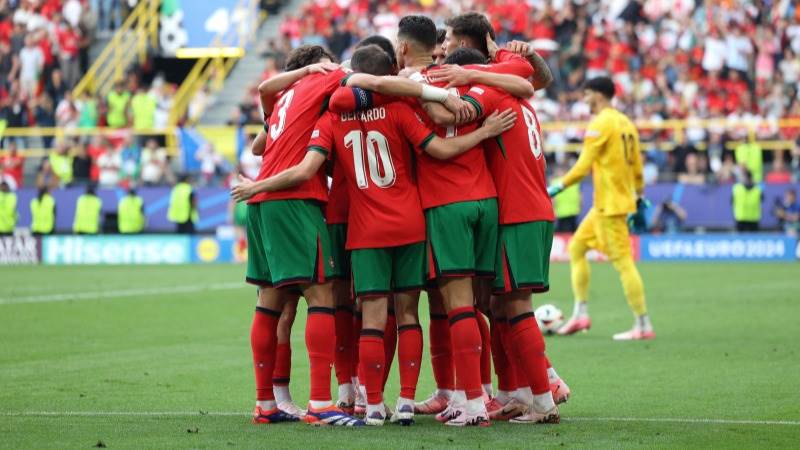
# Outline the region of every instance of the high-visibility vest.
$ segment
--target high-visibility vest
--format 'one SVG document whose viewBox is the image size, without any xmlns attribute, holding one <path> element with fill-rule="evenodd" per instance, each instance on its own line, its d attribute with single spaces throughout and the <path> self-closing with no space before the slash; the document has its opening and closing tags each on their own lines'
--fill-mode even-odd
<svg viewBox="0 0 800 450">
<path fill-rule="evenodd" d="M 72 180 L 73 176 L 72 163 L 72 158 L 65 155 L 61 155 L 56 152 L 51 152 L 49 156 L 49 160 L 52 170 L 59 178 L 60 183 L 63 185 L 69 184 Z"/>
<path fill-rule="evenodd" d="M 761 205 L 762 189 L 756 184 L 752 188 L 748 189 L 740 183 L 733 186 L 733 210 L 735 221 L 754 222 L 758 222 L 761 218 Z"/>
<path fill-rule="evenodd" d="M 142 211 L 143 203 L 143 199 L 139 196 L 131 195 L 127 195 L 120 200 L 118 206 L 118 228 L 120 233 L 139 233 L 143 230 L 145 222 L 145 217 Z"/>
<path fill-rule="evenodd" d="M 580 183 L 576 183 L 566 188 L 557 196 L 553 200 L 554 213 L 556 218 L 560 218 L 576 216 L 580 213 L 581 203 Z"/>
<path fill-rule="evenodd" d="M 100 199 L 94 195 L 84 194 L 79 197 L 76 205 L 75 216 L 73 226 L 73 232 L 78 233 L 97 234 L 99 230 L 99 225 L 102 203 Z"/>
<path fill-rule="evenodd" d="M 35 233 L 49 234 L 53 231 L 55 223 L 55 202 L 53 198 L 50 194 L 44 194 L 41 198 L 37 197 L 31 200 L 30 207 L 32 220 L 31 223 L 31 231 Z"/>
<path fill-rule="evenodd" d="M 192 187 L 188 183 L 182 182 L 175 185 L 172 190 L 168 212 L 168 220 L 176 224 L 185 223 L 191 219 L 192 222 L 198 222 L 197 212 L 193 210 L 191 198 L 192 192 Z"/>
<path fill-rule="evenodd" d="M 17 195 L 13 192 L 0 192 L 0 233 L 10 233 L 14 231 L 17 219 L 17 213 L 16 209 L 17 203 Z"/>
</svg>

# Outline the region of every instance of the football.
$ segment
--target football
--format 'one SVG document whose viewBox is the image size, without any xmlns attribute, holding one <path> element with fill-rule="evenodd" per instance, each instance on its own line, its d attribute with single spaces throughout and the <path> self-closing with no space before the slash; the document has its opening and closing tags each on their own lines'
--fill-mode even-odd
<svg viewBox="0 0 800 450">
<path fill-rule="evenodd" d="M 562 311 L 554 305 L 550 304 L 546 304 L 539 307 L 535 311 L 535 316 L 541 330 L 544 334 L 554 334 L 559 327 L 564 323 L 564 317 Z"/>
</svg>

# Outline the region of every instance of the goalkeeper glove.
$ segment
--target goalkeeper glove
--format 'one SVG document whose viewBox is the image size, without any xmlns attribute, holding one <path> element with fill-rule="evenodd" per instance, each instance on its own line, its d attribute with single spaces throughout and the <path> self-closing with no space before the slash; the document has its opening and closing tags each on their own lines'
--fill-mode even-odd
<svg viewBox="0 0 800 450">
<path fill-rule="evenodd" d="M 629 215 L 627 222 L 630 229 L 634 234 L 639 234 L 646 233 L 648 229 L 647 218 L 647 213 L 651 206 L 650 201 L 642 197 L 637 199 L 636 208 L 636 212 Z"/>
<path fill-rule="evenodd" d="M 547 191 L 548 194 L 551 198 L 554 197 L 560 193 L 564 190 L 564 186 L 562 182 L 557 182 L 548 186 Z"/>
</svg>

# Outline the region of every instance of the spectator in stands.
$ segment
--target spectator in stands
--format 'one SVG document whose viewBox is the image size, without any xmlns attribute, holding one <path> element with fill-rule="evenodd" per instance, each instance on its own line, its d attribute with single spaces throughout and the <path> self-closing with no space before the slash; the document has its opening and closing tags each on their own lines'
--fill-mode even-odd
<svg viewBox="0 0 800 450">
<path fill-rule="evenodd" d="M 769 184 L 777 184 L 790 183 L 792 180 L 792 174 L 788 169 L 784 160 L 784 153 L 781 149 L 780 151 L 775 151 L 773 156 L 774 158 L 771 170 L 770 170 L 765 179 L 765 182 Z"/>
<path fill-rule="evenodd" d="M 100 171 L 98 163 L 101 155 L 107 151 L 108 143 L 106 139 L 100 135 L 96 135 L 90 141 L 87 148 L 87 152 L 92 161 L 92 165 L 90 171 L 90 178 L 93 183 L 97 184 L 99 180 Z"/>
<path fill-rule="evenodd" d="M 43 94 L 37 99 L 33 99 L 30 106 L 33 112 L 34 122 L 37 127 L 50 128 L 56 127 L 54 106 L 51 98 L 48 94 Z M 48 149 L 52 148 L 53 138 L 52 134 L 42 135 L 42 141 L 45 148 Z"/>
<path fill-rule="evenodd" d="M 743 181 L 734 185 L 732 192 L 732 201 L 733 213 L 736 224 L 736 230 L 740 232 L 755 232 L 759 230 L 759 224 L 761 217 L 761 207 L 763 199 L 763 193 L 761 187 L 755 183 L 752 173 L 748 170 L 744 170 L 743 175 Z"/>
<path fill-rule="evenodd" d="M 159 147 L 156 139 L 150 138 L 143 149 L 141 155 L 141 181 L 146 186 L 155 186 L 165 184 L 165 175 L 168 170 L 167 163 L 167 153 L 165 149 Z"/>
<path fill-rule="evenodd" d="M 66 16 L 56 28 L 56 35 L 59 48 L 59 61 L 60 67 L 63 72 L 64 81 L 68 88 L 73 88 L 80 78 L 80 66 L 78 57 L 80 41 L 80 35 L 77 26 L 77 24 L 73 25 L 67 21 Z"/>
<path fill-rule="evenodd" d="M 154 128 L 155 114 L 157 106 L 157 101 L 154 95 L 147 91 L 143 85 L 140 85 L 135 94 L 131 99 L 130 104 L 130 111 L 131 121 L 134 130 L 138 131 L 143 130 L 149 130 Z"/>
<path fill-rule="evenodd" d="M 685 158 L 685 171 L 679 174 L 677 179 L 680 184 L 699 185 L 705 184 L 706 177 L 701 164 L 701 159 L 695 151 L 687 154 Z"/>
<path fill-rule="evenodd" d="M 0 173 L 2 176 L 2 180 L 9 184 L 12 190 L 15 190 L 23 187 L 23 176 L 24 158 L 19 152 L 17 148 L 16 141 L 8 139 L 7 149 L 7 153 L 0 158 Z"/>
<path fill-rule="evenodd" d="M 140 174 L 140 150 L 134 139 L 129 136 L 124 139 L 120 156 L 121 160 L 120 175 L 122 185 L 126 187 L 136 183 L 138 181 Z"/>
<path fill-rule="evenodd" d="M 686 211 L 678 204 L 670 200 L 659 204 L 654 213 L 653 218 L 653 230 L 668 234 L 673 234 L 680 233 L 683 229 L 683 225 L 687 217 Z"/>
<path fill-rule="evenodd" d="M 56 180 L 50 185 L 57 186 L 65 186 L 71 183 L 73 178 L 72 165 L 72 158 L 70 154 L 70 142 L 63 140 L 57 143 L 54 151 L 51 151 L 48 157 L 49 165 L 49 169 Z"/>
<path fill-rule="evenodd" d="M 63 75 L 60 69 L 57 68 L 52 70 L 46 84 L 45 91 L 53 100 L 53 102 L 56 106 L 61 101 L 69 90 L 69 88 L 65 83 L 63 79 Z"/>
<path fill-rule="evenodd" d="M 107 94 L 106 101 L 108 110 L 106 116 L 107 126 L 111 128 L 124 128 L 128 126 L 128 119 L 127 114 L 128 106 L 131 96 L 130 92 L 125 89 L 125 84 L 121 81 L 117 81 L 114 86 L 113 90 Z"/>
<path fill-rule="evenodd" d="M 101 187 L 115 187 L 119 184 L 120 176 L 120 171 L 122 164 L 121 152 L 116 147 L 108 146 L 104 152 L 98 157 L 97 163 L 99 170 L 99 176 L 98 180 Z"/>
<path fill-rule="evenodd" d="M 715 173 L 716 181 L 721 184 L 731 184 L 735 183 L 738 177 L 736 173 L 740 172 L 739 167 L 735 165 L 734 159 L 732 154 L 726 154 L 719 169 Z"/>
<path fill-rule="evenodd" d="M 772 213 L 778 218 L 780 227 L 789 235 L 797 237 L 800 232 L 800 204 L 797 199 L 797 194 L 795 190 L 790 188 L 785 191 L 782 199 L 777 199 Z"/>
<path fill-rule="evenodd" d="M 761 146 L 756 142 L 743 142 L 735 148 L 735 158 L 736 162 L 743 170 L 747 169 L 751 174 L 755 183 L 760 183 L 763 179 L 763 154 Z"/>
<path fill-rule="evenodd" d="M 34 96 L 37 92 L 39 82 L 44 68 L 45 62 L 44 54 L 39 46 L 37 46 L 33 35 L 29 34 L 24 38 L 25 45 L 19 52 L 19 75 L 21 94 L 29 97 Z"/>
<path fill-rule="evenodd" d="M 200 171 L 203 186 L 208 186 L 213 184 L 219 169 L 221 169 L 222 162 L 222 158 L 211 144 L 205 144 L 196 153 L 195 157 L 200 163 Z"/>
<path fill-rule="evenodd" d="M 71 91 L 67 91 L 63 99 L 58 104 L 55 110 L 55 118 L 56 126 L 62 129 L 73 129 L 77 128 L 79 119 L 79 112 L 73 99 Z"/>
<path fill-rule="evenodd" d="M 99 113 L 98 102 L 88 91 L 84 91 L 82 94 L 80 99 L 75 103 L 79 114 L 78 123 L 78 127 L 82 129 L 92 129 L 98 126 Z"/>
<path fill-rule="evenodd" d="M 250 149 L 254 137 L 250 136 L 247 143 L 241 152 L 239 160 L 239 173 L 242 173 L 246 177 L 252 180 L 256 179 L 260 170 L 261 164 L 261 156 L 254 155 Z"/>
<path fill-rule="evenodd" d="M 91 180 L 92 159 L 88 152 L 87 143 L 79 143 L 75 148 L 75 153 L 72 159 L 72 185 L 83 186 L 90 184 Z"/>
</svg>

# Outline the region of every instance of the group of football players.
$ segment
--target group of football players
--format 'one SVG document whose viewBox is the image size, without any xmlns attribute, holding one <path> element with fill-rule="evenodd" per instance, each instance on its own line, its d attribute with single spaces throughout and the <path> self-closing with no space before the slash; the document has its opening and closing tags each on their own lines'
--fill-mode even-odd
<svg viewBox="0 0 800 450">
<path fill-rule="evenodd" d="M 559 422 L 558 403 L 565 402 L 571 393 L 545 356 L 545 344 L 533 313 L 531 294 L 547 291 L 554 216 L 547 185 L 540 124 L 528 98 L 553 80 L 545 62 L 524 42 L 512 42 L 498 49 L 491 24 L 482 14 L 466 13 L 448 19 L 446 30 L 438 30 L 430 18 L 418 14 L 401 18 L 395 44 L 378 35 L 361 41 L 349 61 L 339 65 L 322 46 L 300 46 L 289 55 L 285 72 L 263 82 L 259 88 L 266 124 L 253 143 L 253 152 L 264 156 L 257 180 L 242 179 L 231 191 L 235 199 L 248 201 L 248 256 L 247 281 L 260 287 L 251 332 L 257 398 L 253 422 L 268 423 L 303 420 L 310 424 L 350 426 L 381 425 L 387 420 L 409 425 L 416 414 L 436 414 L 436 419 L 450 426 L 488 426 L 493 419 L 522 424 Z M 288 388 L 291 352 L 288 338 L 300 295 L 309 303 L 305 337 L 310 365 L 310 400 L 306 411 L 292 403 Z M 430 313 L 429 344 L 436 390 L 428 400 L 414 403 L 424 347 L 417 305 L 422 290 L 427 292 Z M 384 404 L 383 391 L 396 351 L 401 393 L 392 411 Z M 339 386 L 338 400 L 333 403 L 329 385 L 333 365 Z M 496 393 L 492 387 L 491 361 L 499 381 Z"/>
</svg>

